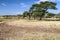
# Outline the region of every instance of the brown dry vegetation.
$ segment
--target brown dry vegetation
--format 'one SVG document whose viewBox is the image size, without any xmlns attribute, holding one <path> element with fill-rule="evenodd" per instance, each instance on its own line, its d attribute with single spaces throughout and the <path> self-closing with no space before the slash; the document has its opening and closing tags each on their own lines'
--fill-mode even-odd
<svg viewBox="0 0 60 40">
<path fill-rule="evenodd" d="M 34 20 L 36 21 L 32 20 L 14 20 L 16 21 L 4 22 L 0 23 L 0 32 L 1 36 L 0 34 L 0 40 L 60 40 L 60 21 L 40 21 Z"/>
</svg>

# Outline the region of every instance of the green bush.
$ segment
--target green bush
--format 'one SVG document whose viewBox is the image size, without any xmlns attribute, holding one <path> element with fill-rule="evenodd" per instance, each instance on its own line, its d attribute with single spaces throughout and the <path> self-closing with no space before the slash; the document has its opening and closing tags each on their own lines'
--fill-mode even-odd
<svg viewBox="0 0 60 40">
<path fill-rule="evenodd" d="M 60 18 L 45 18 L 42 20 L 49 21 L 60 21 Z"/>
<path fill-rule="evenodd" d="M 4 21 L 6 19 L 1 19 L 0 17 L 0 22 Z"/>
</svg>

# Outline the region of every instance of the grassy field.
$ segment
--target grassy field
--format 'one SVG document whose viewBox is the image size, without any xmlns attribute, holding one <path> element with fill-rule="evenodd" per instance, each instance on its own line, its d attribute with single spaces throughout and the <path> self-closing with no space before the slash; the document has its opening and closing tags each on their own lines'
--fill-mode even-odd
<svg viewBox="0 0 60 40">
<path fill-rule="evenodd" d="M 19 19 L 21 20 L 17 20 L 10 22 L 8 22 L 9 25 L 13 25 L 12 24 L 17 26 L 28 27 L 40 27 L 53 28 L 60 28 L 60 21 L 43 21 L 33 20 L 29 20 Z"/>
<path fill-rule="evenodd" d="M 60 21 L 43 21 L 31 20 L 27 20 L 22 19 L 18 20 L 10 21 L 4 23 L 0 23 L 0 27 L 1 31 L 0 29 L 1 32 L 3 30 L 2 34 L 3 32 L 2 36 L 4 37 L 0 38 L 0 39 L 4 38 L 4 40 L 6 39 L 7 40 L 60 40 Z"/>
</svg>

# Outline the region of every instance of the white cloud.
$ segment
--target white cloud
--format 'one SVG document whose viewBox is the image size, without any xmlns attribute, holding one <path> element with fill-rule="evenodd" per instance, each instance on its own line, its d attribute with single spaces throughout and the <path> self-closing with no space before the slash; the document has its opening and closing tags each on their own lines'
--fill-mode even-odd
<svg viewBox="0 0 60 40">
<path fill-rule="evenodd" d="M 50 0 L 40 0 L 36 2 L 34 2 L 39 4 L 41 2 L 48 1 Z"/>
<path fill-rule="evenodd" d="M 21 7 L 25 7 L 28 6 L 24 3 L 20 3 Z"/>
<path fill-rule="evenodd" d="M 8 6 L 4 3 L 1 3 L 2 6 Z"/>
<path fill-rule="evenodd" d="M 16 12 L 16 14 L 20 14 L 20 12 Z"/>
<path fill-rule="evenodd" d="M 24 12 L 16 12 L 16 14 L 22 14 Z"/>
<path fill-rule="evenodd" d="M 44 2 L 45 1 L 49 1 L 47 0 L 39 0 Z"/>
</svg>

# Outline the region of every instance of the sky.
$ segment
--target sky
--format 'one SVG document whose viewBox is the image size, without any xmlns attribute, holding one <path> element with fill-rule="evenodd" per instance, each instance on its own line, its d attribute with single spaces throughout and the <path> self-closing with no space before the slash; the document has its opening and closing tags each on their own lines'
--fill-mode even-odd
<svg viewBox="0 0 60 40">
<path fill-rule="evenodd" d="M 0 15 L 14 15 L 21 14 L 25 11 L 29 11 L 29 10 L 33 3 L 34 4 L 38 3 L 42 1 L 44 2 L 45 1 L 49 1 L 56 2 L 57 3 L 56 8 L 57 6 L 57 10 L 49 10 L 49 12 L 55 13 L 57 13 L 55 14 L 60 13 L 60 0 L 0 0 Z"/>
</svg>

